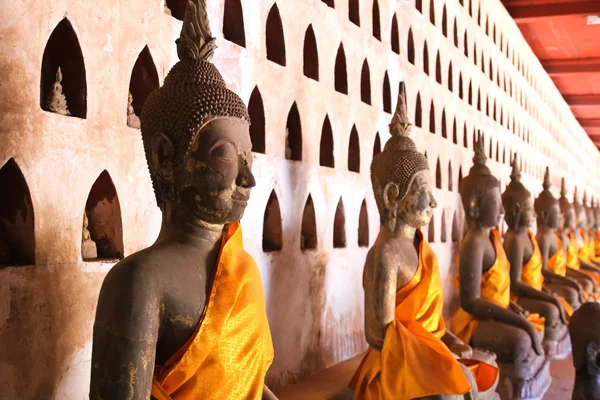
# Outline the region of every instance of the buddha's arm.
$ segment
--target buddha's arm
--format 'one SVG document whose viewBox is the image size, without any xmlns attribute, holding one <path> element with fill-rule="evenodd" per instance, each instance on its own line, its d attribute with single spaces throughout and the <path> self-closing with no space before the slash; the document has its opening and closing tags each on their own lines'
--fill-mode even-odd
<svg viewBox="0 0 600 400">
<path fill-rule="evenodd" d="M 111 399 L 120 399 L 145 400 L 150 398 L 153 376 L 159 321 L 158 300 L 148 295 L 152 285 L 146 285 L 143 279 L 129 275 L 127 271 L 118 270 L 116 265 L 105 280 L 100 294 L 94 327 L 90 395 L 90 400 Z M 119 279 L 130 284 L 118 283 Z"/>
<path fill-rule="evenodd" d="M 389 325 L 395 319 L 395 299 L 397 280 L 397 275 L 396 264 L 392 262 L 386 262 L 386 258 L 383 253 L 375 248 L 372 248 L 369 252 L 365 265 L 364 285 L 365 295 L 365 334 L 368 344 L 373 348 L 379 351 L 382 349 L 387 329 Z"/>
<path fill-rule="evenodd" d="M 596 288 L 595 281 L 591 277 L 580 271 L 572 268 L 571 267 L 567 267 L 566 272 L 566 276 L 570 277 L 588 280 L 592 285 L 593 289 L 596 290 Z"/>
<path fill-rule="evenodd" d="M 467 345 L 446 328 L 444 336 L 442 336 L 441 340 L 449 349 L 453 353 L 460 358 L 470 359 L 473 355 L 473 351 L 471 347 Z"/>
<path fill-rule="evenodd" d="M 583 290 L 581 286 L 575 280 L 559 275 L 552 271 L 548 267 L 548 261 L 550 257 L 550 252 L 551 244 L 546 236 L 541 236 L 537 238 L 543 262 L 542 267 L 542 273 L 545 278 L 572 288 L 576 290 L 581 294 Z"/>
<path fill-rule="evenodd" d="M 496 304 L 481 298 L 481 282 L 484 248 L 483 243 L 471 242 L 472 243 L 465 242 L 461 248 L 460 257 L 460 303 L 462 308 L 467 312 L 482 320 L 493 320 L 501 322 L 517 327 L 526 331 L 530 336 L 535 350 L 538 355 L 543 353 L 539 337 L 535 329 L 526 319 L 507 309 L 501 307 Z"/>
<path fill-rule="evenodd" d="M 599 273 L 600 275 L 600 268 L 596 267 L 598 266 L 593 265 L 590 263 L 585 262 L 580 259 L 580 262 L 581 268 L 592 272 Z"/>
</svg>

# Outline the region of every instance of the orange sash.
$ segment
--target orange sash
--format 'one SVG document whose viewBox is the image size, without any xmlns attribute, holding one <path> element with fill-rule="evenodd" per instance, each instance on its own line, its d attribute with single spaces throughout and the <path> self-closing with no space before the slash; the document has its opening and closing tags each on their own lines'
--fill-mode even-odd
<svg viewBox="0 0 600 400">
<path fill-rule="evenodd" d="M 588 252 L 589 248 L 587 235 L 585 231 L 582 229 L 579 230 L 583 240 L 583 245 L 577 249 L 578 253 L 578 258 L 586 263 L 590 263 L 590 256 Z"/>
<path fill-rule="evenodd" d="M 507 259 L 505 252 L 501 243 L 497 229 L 491 229 L 491 237 L 496 253 L 496 259 L 491 268 L 482 275 L 480 297 L 505 309 L 509 309 L 511 297 L 510 288 L 510 265 Z M 465 343 L 469 344 L 479 321 L 476 317 L 468 313 L 461 306 L 450 320 L 451 327 L 451 331 Z M 537 314 L 529 314 L 527 320 L 541 333 L 544 329 L 545 319 Z"/>
<path fill-rule="evenodd" d="M 568 234 L 569 240 L 569 244 L 567 250 L 567 263 L 568 267 L 576 270 L 580 270 L 580 263 L 579 258 L 577 252 L 574 234 L 571 230 Z"/>
<path fill-rule="evenodd" d="M 396 297 L 395 319 L 387 328 L 382 352 L 370 348 L 354 375 L 349 386 L 354 389 L 354 399 L 411 399 L 434 395 L 453 394 L 464 394 L 470 390 L 470 386 L 456 359 L 441 339 L 445 332 L 445 326 L 442 314 L 443 302 L 442 289 L 437 258 L 418 229 L 417 236 L 420 241 L 419 250 L 419 264 L 415 275 L 409 283 L 397 292 Z M 483 373 L 488 379 L 482 378 L 483 385 L 489 380 L 488 373 Z M 498 370 L 490 366 L 496 375 Z M 495 375 L 491 381 L 495 383 Z"/>
<path fill-rule="evenodd" d="M 595 253 L 597 257 L 600 257 L 600 230 L 599 228 L 596 232 L 595 247 Z"/>
<path fill-rule="evenodd" d="M 600 274 L 580 268 L 580 260 L 586 263 L 590 263 L 590 258 L 588 252 L 587 236 L 584 230 L 580 230 L 580 234 L 582 235 L 584 242 L 583 246 L 576 250 L 576 243 L 574 233 L 570 232 L 569 235 L 570 240 L 569 249 L 569 254 L 574 253 L 577 260 L 576 262 L 577 268 L 573 267 L 572 268 L 576 269 L 592 278 L 597 286 L 600 286 Z M 594 297 L 596 300 L 600 299 L 600 293 L 594 293 Z M 569 264 L 570 268 L 572 266 Z"/>
<path fill-rule="evenodd" d="M 542 272 L 542 258 L 540 249 L 537 241 L 531 230 L 528 230 L 528 235 L 533 246 L 533 251 L 530 258 L 522 267 L 522 274 L 521 278 L 524 283 L 538 290 L 542 290 L 544 279 Z"/>
<path fill-rule="evenodd" d="M 253 259 L 243 248 L 241 228 L 237 222 L 229 225 L 227 232 L 223 234 L 221 249 L 205 310 L 196 331 L 184 346 L 173 355 L 164 366 L 156 366 L 152 391 L 152 396 L 159 400 L 236 399 L 261 399 L 265 376 L 273 358 L 273 347 L 266 312 L 263 288 L 259 271 Z"/>
<path fill-rule="evenodd" d="M 548 260 L 548 268 L 553 272 L 561 276 L 566 276 L 566 269 L 567 261 L 564 252 L 563 242 L 562 241 L 557 233 L 554 233 L 554 237 L 557 245 L 557 250 Z"/>
</svg>

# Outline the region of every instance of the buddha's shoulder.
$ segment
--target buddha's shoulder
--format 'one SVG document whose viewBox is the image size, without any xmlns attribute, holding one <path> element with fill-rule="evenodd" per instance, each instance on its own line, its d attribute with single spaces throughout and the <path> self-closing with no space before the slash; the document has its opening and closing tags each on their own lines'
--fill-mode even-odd
<svg viewBox="0 0 600 400">
<path fill-rule="evenodd" d="M 172 270 L 175 260 L 173 257 L 174 250 L 169 248 L 152 246 L 136 252 L 128 256 L 116 264 L 108 273 L 105 281 L 119 280 L 127 282 L 146 284 L 149 282 L 155 281 L 170 270 Z"/>
</svg>

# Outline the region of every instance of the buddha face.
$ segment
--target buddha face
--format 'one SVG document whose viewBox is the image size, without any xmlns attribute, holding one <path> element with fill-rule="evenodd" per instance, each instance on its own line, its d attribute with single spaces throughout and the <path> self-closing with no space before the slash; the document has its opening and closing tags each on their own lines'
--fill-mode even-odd
<svg viewBox="0 0 600 400">
<path fill-rule="evenodd" d="M 575 213 L 576 221 L 575 219 L 576 225 L 576 227 L 583 229 L 587 228 L 587 217 L 586 212 L 584 207 L 580 205 L 575 205 Z"/>
<path fill-rule="evenodd" d="M 570 206 L 563 210 L 562 209 L 563 225 L 564 229 L 574 229 L 575 227 L 575 223 L 576 221 L 574 207 Z"/>
<path fill-rule="evenodd" d="M 590 229 L 594 228 L 596 224 L 595 219 L 594 213 L 592 209 L 587 207 L 586 208 L 586 217 L 588 224 L 588 228 Z"/>
<path fill-rule="evenodd" d="M 520 217 L 520 225 L 528 228 L 532 226 L 536 218 L 536 214 L 534 210 L 533 201 L 532 197 L 528 197 L 525 201 L 522 202 L 522 209 Z"/>
<path fill-rule="evenodd" d="M 561 226 L 562 222 L 562 214 L 560 213 L 560 209 L 558 203 L 554 203 L 553 205 L 543 210 L 543 213 L 546 213 L 545 218 L 542 216 L 543 219 L 545 219 L 545 225 L 550 229 L 557 229 Z"/>
<path fill-rule="evenodd" d="M 398 204 L 397 214 L 398 220 L 412 227 L 417 228 L 425 226 L 430 222 L 433 212 L 433 208 L 437 207 L 437 202 L 432 193 L 432 185 L 430 175 L 428 169 L 417 173 L 414 177 L 406 195 Z"/>
<path fill-rule="evenodd" d="M 238 221 L 242 218 L 249 199 L 251 189 L 255 184 L 255 179 L 251 171 L 252 161 L 251 144 L 248 125 L 245 121 L 234 119 L 215 119 L 204 126 L 195 141 L 182 168 L 175 172 L 175 182 L 179 192 L 179 197 L 181 204 L 200 220 L 215 224 L 223 224 Z"/>
<path fill-rule="evenodd" d="M 501 214 L 502 216 L 505 212 L 502 203 L 500 189 L 499 185 L 495 187 L 488 187 L 483 191 L 483 195 L 479 195 L 477 199 L 477 205 L 476 218 L 479 224 L 483 227 L 490 228 L 498 226 L 498 222 Z"/>
</svg>

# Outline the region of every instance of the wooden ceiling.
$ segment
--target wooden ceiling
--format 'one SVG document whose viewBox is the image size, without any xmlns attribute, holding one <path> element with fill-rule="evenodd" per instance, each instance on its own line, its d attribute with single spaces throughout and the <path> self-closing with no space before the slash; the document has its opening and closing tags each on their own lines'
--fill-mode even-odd
<svg viewBox="0 0 600 400">
<path fill-rule="evenodd" d="M 600 24 L 594 25 L 588 24 L 588 16 L 600 16 L 600 0 L 501 0 L 519 27 L 524 37 L 570 106 L 573 113 L 595 144 L 600 150 Z"/>
</svg>

